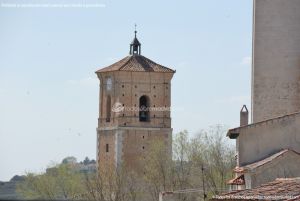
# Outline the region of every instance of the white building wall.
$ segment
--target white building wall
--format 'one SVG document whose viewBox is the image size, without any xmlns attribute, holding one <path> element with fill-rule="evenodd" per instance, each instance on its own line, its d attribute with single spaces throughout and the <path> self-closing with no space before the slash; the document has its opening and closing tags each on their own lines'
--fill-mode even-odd
<svg viewBox="0 0 300 201">
<path fill-rule="evenodd" d="M 290 113 L 300 111 L 300 22 L 300 0 L 254 0 L 253 42 L 253 56 L 252 79 L 252 122 L 257 122 Z"/>
</svg>

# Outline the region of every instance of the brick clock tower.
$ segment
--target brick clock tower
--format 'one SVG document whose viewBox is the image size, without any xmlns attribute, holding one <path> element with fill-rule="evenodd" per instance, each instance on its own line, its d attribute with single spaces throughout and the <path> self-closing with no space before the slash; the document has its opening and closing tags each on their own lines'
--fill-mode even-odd
<svg viewBox="0 0 300 201">
<path fill-rule="evenodd" d="M 171 79 L 176 71 L 156 63 L 141 55 L 141 45 L 136 36 L 135 30 L 135 36 L 130 46 L 130 55 L 111 65 L 95 72 L 100 80 L 99 109 L 99 113 L 97 133 L 97 160 L 98 168 L 118 167 L 121 163 L 133 170 L 137 170 L 140 158 L 148 152 L 149 148 L 149 144 L 154 139 L 163 141 L 171 157 L 172 145 L 172 133 L 170 112 L 171 100 Z"/>
</svg>

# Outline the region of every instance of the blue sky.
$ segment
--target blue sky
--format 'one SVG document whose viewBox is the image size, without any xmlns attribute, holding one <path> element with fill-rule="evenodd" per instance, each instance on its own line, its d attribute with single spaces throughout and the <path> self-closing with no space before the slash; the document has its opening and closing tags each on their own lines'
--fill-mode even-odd
<svg viewBox="0 0 300 201">
<path fill-rule="evenodd" d="M 138 38 L 142 45 L 142 54 L 159 63 L 177 70 L 172 82 L 172 125 L 175 133 L 185 129 L 194 134 L 214 124 L 224 124 L 231 128 L 239 125 L 239 110 L 244 103 L 250 107 L 250 92 L 252 29 L 252 0 L 227 0 L 161 1 L 157 0 L 147 1 L 129 0 L 125 1 L 105 0 L 38 1 L 34 0 L 0 0 L 0 168 L 0 180 L 9 180 L 14 174 L 22 174 L 26 171 L 40 171 L 52 161 L 60 162 L 65 156 L 74 156 L 81 160 L 86 156 L 96 158 L 96 134 L 98 103 L 98 82 L 95 71 L 128 55 L 130 43 L 133 37 L 134 23 L 138 26 Z M 68 4 L 72 3 L 101 4 L 101 7 L 81 8 L 45 8 L 40 7 L 30 8 L 16 8 L 4 6 L 6 2 L 20 4 Z"/>
</svg>

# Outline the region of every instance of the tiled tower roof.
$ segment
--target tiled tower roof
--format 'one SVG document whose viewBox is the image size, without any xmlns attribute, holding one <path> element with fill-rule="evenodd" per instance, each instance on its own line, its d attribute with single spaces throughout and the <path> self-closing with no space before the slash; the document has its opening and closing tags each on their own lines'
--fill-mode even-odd
<svg viewBox="0 0 300 201">
<path fill-rule="evenodd" d="M 141 55 L 137 54 L 133 54 L 128 56 L 113 64 L 107 67 L 98 70 L 96 73 L 106 72 L 115 71 L 126 71 L 145 72 L 169 72 L 174 73 L 175 71 L 169 68 L 156 63 L 153 61 Z"/>
</svg>

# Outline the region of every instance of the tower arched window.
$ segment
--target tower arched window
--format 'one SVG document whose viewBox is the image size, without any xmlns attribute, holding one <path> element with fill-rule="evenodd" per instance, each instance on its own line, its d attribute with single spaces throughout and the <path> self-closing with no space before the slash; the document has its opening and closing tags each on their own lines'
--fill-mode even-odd
<svg viewBox="0 0 300 201">
<path fill-rule="evenodd" d="M 144 122 L 150 121 L 150 117 L 149 110 L 150 102 L 149 97 L 148 97 L 144 95 L 140 97 L 139 102 L 139 121 Z"/>
<path fill-rule="evenodd" d="M 111 114 L 111 97 L 109 96 L 107 96 L 106 103 L 106 122 L 110 122 Z"/>
</svg>

